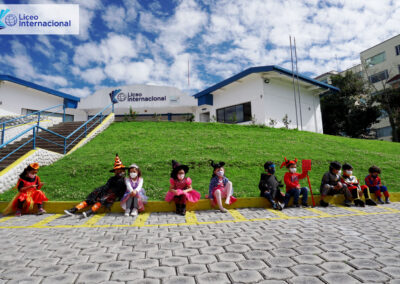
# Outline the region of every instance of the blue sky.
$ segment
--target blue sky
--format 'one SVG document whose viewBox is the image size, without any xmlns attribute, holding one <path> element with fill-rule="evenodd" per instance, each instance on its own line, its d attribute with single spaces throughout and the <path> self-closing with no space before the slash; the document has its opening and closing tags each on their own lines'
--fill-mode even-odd
<svg viewBox="0 0 400 284">
<path fill-rule="evenodd" d="M 83 1 L 0 1 L 0 3 L 11 4 L 80 3 L 80 35 L 60 35 L 0 36 L 0 74 L 8 74 L 77 96 L 84 97 L 101 88 L 129 84 L 149 84 L 175 86 L 190 94 L 216 83 L 251 66 L 274 65 L 290 68 L 289 34 L 296 37 L 300 72 L 312 77 L 334 69 L 344 70 L 358 63 L 360 52 L 399 33 L 398 24 L 400 20 L 400 1 L 393 0 L 282 0 L 170 0 L 156 1 L 126 0 L 104 1 L 91 0 Z M 190 72 L 190 86 L 187 81 L 188 60 Z"/>
</svg>

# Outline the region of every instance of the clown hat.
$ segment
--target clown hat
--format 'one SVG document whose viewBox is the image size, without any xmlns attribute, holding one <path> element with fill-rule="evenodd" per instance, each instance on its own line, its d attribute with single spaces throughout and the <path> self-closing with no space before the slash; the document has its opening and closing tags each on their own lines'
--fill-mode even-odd
<svg viewBox="0 0 400 284">
<path fill-rule="evenodd" d="M 210 164 L 214 169 L 215 171 L 215 169 L 223 167 L 225 164 L 225 162 L 222 162 L 222 161 L 218 163 L 214 163 L 214 161 L 212 160 L 210 160 Z"/>
<path fill-rule="evenodd" d="M 297 159 L 296 157 L 295 160 L 287 160 L 286 156 L 284 159 L 285 161 L 281 164 L 280 168 L 283 168 L 283 166 L 287 166 L 285 167 L 288 168 L 292 165 L 296 165 L 298 160 Z"/>
<path fill-rule="evenodd" d="M 110 172 L 114 172 L 117 169 L 121 169 L 125 170 L 126 169 L 122 163 L 117 153 L 116 155 L 114 164 L 114 168 L 111 170 L 110 171 Z"/>
</svg>

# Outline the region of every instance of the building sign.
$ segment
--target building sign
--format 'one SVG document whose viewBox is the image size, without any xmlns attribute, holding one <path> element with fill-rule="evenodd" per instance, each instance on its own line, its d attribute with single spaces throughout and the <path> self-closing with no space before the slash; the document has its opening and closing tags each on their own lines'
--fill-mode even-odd
<svg viewBox="0 0 400 284">
<path fill-rule="evenodd" d="M 137 93 L 129 92 L 125 93 L 123 92 L 119 92 L 116 96 L 117 100 L 120 102 L 162 102 L 167 101 L 167 96 L 146 96 L 141 93 Z"/>
</svg>

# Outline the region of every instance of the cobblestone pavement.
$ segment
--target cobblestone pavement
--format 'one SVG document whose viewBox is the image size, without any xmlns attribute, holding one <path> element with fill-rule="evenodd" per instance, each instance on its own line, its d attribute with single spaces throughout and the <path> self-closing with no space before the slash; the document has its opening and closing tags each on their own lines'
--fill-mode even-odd
<svg viewBox="0 0 400 284">
<path fill-rule="evenodd" d="M 137 218 L 123 216 L 119 214 L 100 214 L 86 220 L 79 216 L 69 217 L 58 214 L 47 214 L 42 216 L 0 217 L 0 283 L 162 283 L 341 283 L 400 283 L 400 202 L 384 206 L 357 208 L 330 207 L 326 208 L 288 209 L 281 212 L 257 208 L 231 210 L 225 214 L 214 211 L 189 212 L 185 218 L 171 213 L 140 214 Z"/>
</svg>

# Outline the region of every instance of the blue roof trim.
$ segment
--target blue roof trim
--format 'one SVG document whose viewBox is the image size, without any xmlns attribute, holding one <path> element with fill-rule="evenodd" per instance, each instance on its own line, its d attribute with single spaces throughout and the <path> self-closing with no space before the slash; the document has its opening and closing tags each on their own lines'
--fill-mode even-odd
<svg viewBox="0 0 400 284">
<path fill-rule="evenodd" d="M 214 85 L 194 95 L 195 99 L 205 95 L 212 93 L 212 92 L 221 88 L 244 77 L 253 73 L 257 73 L 274 71 L 291 77 L 294 75 L 291 71 L 276 65 L 271 65 L 267 66 L 252 67 L 245 70 Z M 322 88 L 330 90 L 336 92 L 341 91 L 335 87 L 325 83 L 318 81 L 306 76 L 299 74 L 298 76 L 300 80 L 316 85 Z"/>
<path fill-rule="evenodd" d="M 63 98 L 69 100 L 77 102 L 80 102 L 80 98 L 61 92 L 42 86 L 37 84 L 20 79 L 9 75 L 0 75 L 0 80 L 12 82 L 21 85 L 38 90 L 44 92 Z"/>
</svg>

